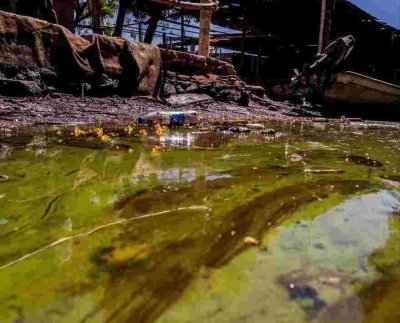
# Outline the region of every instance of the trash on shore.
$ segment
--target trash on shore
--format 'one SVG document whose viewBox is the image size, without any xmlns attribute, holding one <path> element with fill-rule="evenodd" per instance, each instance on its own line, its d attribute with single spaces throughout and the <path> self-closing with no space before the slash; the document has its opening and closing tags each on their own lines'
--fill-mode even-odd
<svg viewBox="0 0 400 323">
<path fill-rule="evenodd" d="M 144 116 L 140 116 L 138 119 L 138 123 L 141 124 L 154 125 L 158 124 L 168 126 L 182 126 L 186 124 L 191 125 L 195 125 L 199 123 L 199 115 L 196 111 L 191 110 L 187 111 L 170 111 L 172 112 L 164 111 L 152 112 Z"/>
<path fill-rule="evenodd" d="M 261 134 L 266 135 L 274 135 L 278 132 L 276 130 L 272 129 L 265 129 L 261 131 Z"/>
<path fill-rule="evenodd" d="M 245 127 L 231 127 L 227 130 L 233 133 L 240 133 L 242 134 L 246 133 L 250 133 L 252 131 L 249 128 Z"/>
<path fill-rule="evenodd" d="M 250 123 L 246 124 L 246 127 L 251 130 L 260 130 L 264 129 L 264 125 L 260 123 Z"/>
</svg>

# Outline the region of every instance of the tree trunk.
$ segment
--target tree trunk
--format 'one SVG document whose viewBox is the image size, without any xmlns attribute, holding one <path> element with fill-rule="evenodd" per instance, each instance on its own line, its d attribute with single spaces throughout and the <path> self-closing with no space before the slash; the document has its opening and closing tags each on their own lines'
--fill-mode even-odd
<svg viewBox="0 0 400 323">
<path fill-rule="evenodd" d="M 152 13 L 152 14 L 149 20 L 148 28 L 147 28 L 145 36 L 144 43 L 146 43 L 151 44 L 155 35 L 157 29 L 158 23 L 161 18 L 162 10 L 159 8 L 153 10 Z"/>
<path fill-rule="evenodd" d="M 92 25 L 93 33 L 100 34 L 102 34 L 101 21 L 102 23 L 101 10 L 101 5 L 100 0 L 89 0 L 90 8 L 89 8 L 91 13 L 92 21 Z"/>
<path fill-rule="evenodd" d="M 127 0 L 120 0 L 119 2 L 119 6 L 118 13 L 117 17 L 114 31 L 113 36 L 117 37 L 121 37 L 122 35 L 123 28 L 127 11 L 127 7 L 129 3 L 129 1 Z"/>
</svg>

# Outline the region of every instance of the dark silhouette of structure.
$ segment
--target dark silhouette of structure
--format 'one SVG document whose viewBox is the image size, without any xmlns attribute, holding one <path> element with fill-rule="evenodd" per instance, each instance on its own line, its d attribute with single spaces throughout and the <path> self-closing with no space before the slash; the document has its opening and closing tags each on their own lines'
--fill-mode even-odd
<svg viewBox="0 0 400 323">
<path fill-rule="evenodd" d="M 233 49 L 239 53 L 233 54 L 233 61 L 236 68 L 242 76 L 248 76 L 254 79 L 256 69 L 260 82 L 275 84 L 288 79 L 294 68 L 301 68 L 304 64 L 313 60 L 318 51 L 319 36 L 321 21 L 321 0 L 220 0 L 220 10 L 213 15 L 213 23 L 238 30 L 236 34 L 219 36 L 211 40 L 212 44 L 219 47 Z M 330 40 L 349 35 L 353 35 L 357 44 L 352 54 L 347 61 L 345 68 L 377 78 L 391 82 L 400 82 L 400 32 L 395 28 L 384 23 L 346 0 L 337 0 L 333 9 L 334 1 L 326 0 L 332 21 L 330 28 Z M 246 54 L 242 54 L 242 49 Z"/>
</svg>

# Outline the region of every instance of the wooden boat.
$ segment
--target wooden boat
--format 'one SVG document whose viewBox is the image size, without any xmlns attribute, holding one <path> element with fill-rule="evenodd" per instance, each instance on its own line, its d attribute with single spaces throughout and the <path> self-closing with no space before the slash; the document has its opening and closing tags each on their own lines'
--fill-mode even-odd
<svg viewBox="0 0 400 323">
<path fill-rule="evenodd" d="M 349 71 L 337 73 L 336 79 L 332 86 L 325 92 L 325 98 L 329 101 L 335 103 L 362 105 L 400 105 L 400 86 L 369 77 L 361 74 Z"/>
</svg>

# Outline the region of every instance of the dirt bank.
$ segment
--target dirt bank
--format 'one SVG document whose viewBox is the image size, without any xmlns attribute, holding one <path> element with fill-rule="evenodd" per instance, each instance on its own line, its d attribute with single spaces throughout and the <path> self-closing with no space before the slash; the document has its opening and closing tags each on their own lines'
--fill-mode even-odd
<svg viewBox="0 0 400 323">
<path fill-rule="evenodd" d="M 0 124 L 2 128 L 14 128 L 25 126 L 48 124 L 74 124 L 103 123 L 117 121 L 129 123 L 136 122 L 138 116 L 153 111 L 187 110 L 191 109 L 198 110 L 204 121 L 209 122 L 218 121 L 223 119 L 232 120 L 239 118 L 243 120 L 254 120 L 284 118 L 298 115 L 298 107 L 266 100 L 257 102 L 252 100 L 249 107 L 242 107 L 235 103 L 218 102 L 211 99 L 193 100 L 189 100 L 184 104 L 177 103 L 181 98 L 186 99 L 185 94 L 173 97 L 175 105 L 144 97 L 123 98 L 115 96 L 102 98 L 94 97 L 78 97 L 67 94 L 54 94 L 46 97 L 8 97 L 0 96 Z"/>
</svg>

